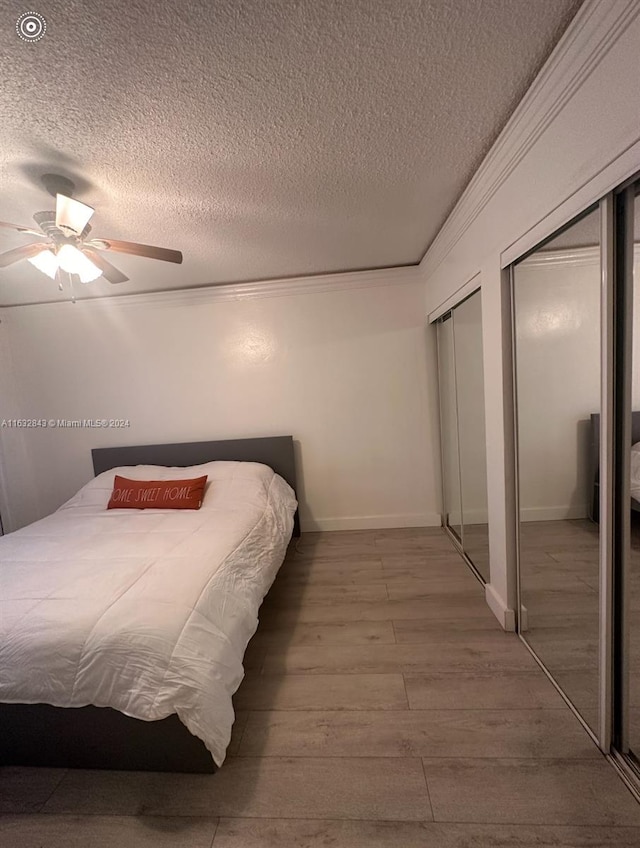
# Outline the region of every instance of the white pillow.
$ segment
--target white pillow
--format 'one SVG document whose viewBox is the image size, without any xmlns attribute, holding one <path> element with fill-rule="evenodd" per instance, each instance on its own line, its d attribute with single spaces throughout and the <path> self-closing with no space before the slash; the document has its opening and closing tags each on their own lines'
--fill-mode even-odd
<svg viewBox="0 0 640 848">
<path fill-rule="evenodd" d="M 82 506 L 106 509 L 113 489 L 116 474 L 129 479 L 144 480 L 161 480 L 182 479 L 207 475 L 208 479 L 202 509 L 207 503 L 207 495 L 213 481 L 227 481 L 233 478 L 258 480 L 267 486 L 271 482 L 274 472 L 269 466 L 260 463 L 228 461 L 213 461 L 204 464 L 182 467 L 172 467 L 152 465 L 121 466 L 101 473 L 87 483 L 73 496 L 58 509 L 63 509 Z M 208 498 L 209 505 L 212 505 L 213 498 Z"/>
</svg>

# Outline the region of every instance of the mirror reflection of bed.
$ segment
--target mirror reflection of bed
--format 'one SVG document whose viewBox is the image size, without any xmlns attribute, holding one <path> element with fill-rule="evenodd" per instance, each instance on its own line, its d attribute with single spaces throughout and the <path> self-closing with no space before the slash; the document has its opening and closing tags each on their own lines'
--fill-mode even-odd
<svg viewBox="0 0 640 848">
<path fill-rule="evenodd" d="M 3 637 L 0 648 L 4 676 L 0 682 L 0 760 L 3 764 L 166 771 L 212 771 L 223 762 L 233 723 L 232 697 L 243 677 L 243 661 L 250 666 L 251 649 L 243 656 L 257 625 L 257 611 L 283 560 L 291 534 L 300 535 L 296 509 L 293 437 L 281 437 L 109 448 L 92 451 L 96 477 L 52 515 L 0 539 L 3 568 Z M 148 492 L 192 493 L 187 484 L 206 474 L 209 480 L 190 507 L 108 508 L 116 488 L 115 474 L 137 481 L 131 490 Z"/>
</svg>

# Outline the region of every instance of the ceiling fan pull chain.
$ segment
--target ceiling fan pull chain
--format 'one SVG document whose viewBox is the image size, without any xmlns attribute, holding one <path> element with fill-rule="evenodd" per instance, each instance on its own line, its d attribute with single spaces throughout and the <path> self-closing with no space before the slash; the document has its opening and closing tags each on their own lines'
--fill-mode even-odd
<svg viewBox="0 0 640 848">
<path fill-rule="evenodd" d="M 58 284 L 58 290 L 63 293 L 65 289 L 64 281 L 66 277 L 69 285 L 69 290 L 71 297 L 71 303 L 76 303 L 76 297 L 73 282 L 73 277 L 74 275 L 64 271 L 60 268 L 58 268 L 56 276 Z"/>
</svg>

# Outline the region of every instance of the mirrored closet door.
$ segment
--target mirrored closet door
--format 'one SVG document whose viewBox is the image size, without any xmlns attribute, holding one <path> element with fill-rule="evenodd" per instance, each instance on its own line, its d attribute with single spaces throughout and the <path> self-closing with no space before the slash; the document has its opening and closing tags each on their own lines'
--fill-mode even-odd
<svg viewBox="0 0 640 848">
<path fill-rule="evenodd" d="M 633 243 L 628 245 L 629 283 L 632 287 L 632 360 L 630 437 L 629 472 L 626 476 L 630 486 L 630 539 L 627 569 L 627 638 L 628 648 L 626 665 L 628 678 L 627 742 L 629 751 L 635 761 L 636 765 L 640 765 L 640 322 L 640 183 L 633 187 L 633 200 L 629 204 L 633 219 L 628 222 L 629 236 Z"/>
<path fill-rule="evenodd" d="M 454 324 L 452 311 L 438 322 L 437 329 L 441 435 L 443 499 L 443 522 L 445 526 L 458 542 L 462 542 L 462 516 L 459 449 L 454 338 L 453 332 Z"/>
<path fill-rule="evenodd" d="M 512 276 L 518 467 L 520 633 L 595 734 L 599 731 L 599 596 L 600 528 L 598 521 L 601 370 L 601 278 L 600 215 L 597 207 L 514 265 Z"/>
<path fill-rule="evenodd" d="M 615 638 L 614 643 L 614 746 L 640 778 L 640 325 L 640 182 L 620 192 L 617 198 L 617 275 L 619 321 L 618 333 L 621 368 L 616 369 L 616 414 L 620 423 L 617 429 L 618 440 L 614 448 L 614 456 L 617 473 L 614 502 L 617 530 L 621 538 L 618 544 L 613 569 Z"/>
<path fill-rule="evenodd" d="M 640 794 L 640 180 L 637 175 L 516 263 L 511 268 L 518 521 L 518 632 L 599 744 Z"/>
<path fill-rule="evenodd" d="M 481 292 L 476 291 L 439 320 L 437 327 L 440 399 L 443 488 L 443 522 L 483 581 L 489 582 L 488 513 L 487 490 Z"/>
</svg>

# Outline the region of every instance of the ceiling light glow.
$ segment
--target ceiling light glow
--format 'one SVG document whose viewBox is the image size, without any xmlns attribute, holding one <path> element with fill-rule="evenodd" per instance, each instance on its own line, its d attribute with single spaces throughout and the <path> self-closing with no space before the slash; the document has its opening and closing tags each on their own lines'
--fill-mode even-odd
<svg viewBox="0 0 640 848">
<path fill-rule="evenodd" d="M 48 249 L 44 249 L 39 253 L 28 259 L 29 262 L 52 279 L 55 279 L 59 264 L 58 259 L 54 253 Z"/>
<path fill-rule="evenodd" d="M 91 282 L 101 276 L 102 272 L 92 261 L 79 250 L 71 244 L 65 244 L 58 250 L 57 259 L 60 268 L 70 274 L 77 274 L 83 283 Z"/>
</svg>

